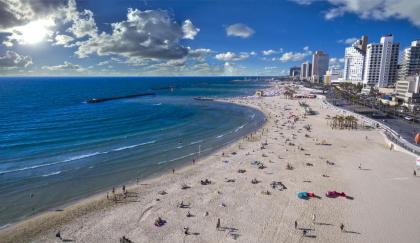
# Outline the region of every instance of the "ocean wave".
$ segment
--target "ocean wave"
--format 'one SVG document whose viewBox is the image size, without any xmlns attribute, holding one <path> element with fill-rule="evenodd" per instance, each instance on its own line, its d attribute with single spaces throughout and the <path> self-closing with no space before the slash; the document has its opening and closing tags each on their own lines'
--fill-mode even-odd
<svg viewBox="0 0 420 243">
<path fill-rule="evenodd" d="M 42 177 L 46 177 L 60 174 L 62 171 L 57 171 L 55 172 L 54 172 L 42 175 Z"/>
<path fill-rule="evenodd" d="M 60 162 L 56 162 L 44 164 L 30 166 L 16 169 L 1 171 L 0 170 L 0 175 L 4 174 L 17 172 L 22 171 L 44 167 L 61 163 L 63 163 L 63 161 L 58 161 Z"/>
<path fill-rule="evenodd" d="M 138 144 L 126 146 L 114 149 L 111 151 L 120 151 L 133 148 L 140 146 L 146 145 L 148 144 L 152 144 L 156 142 L 156 140 L 151 141 Z"/>
<path fill-rule="evenodd" d="M 198 141 L 194 141 L 189 144 L 190 145 L 192 145 L 203 142 L 203 140 L 196 140 Z"/>
<path fill-rule="evenodd" d="M 253 113 L 250 118 L 251 118 L 251 120 L 255 118 L 255 113 Z"/>
<path fill-rule="evenodd" d="M 68 162 L 72 161 L 86 158 L 102 154 L 105 154 L 109 152 L 109 151 L 105 152 L 97 152 L 86 154 L 70 157 L 70 158 L 63 161 L 61 162 Z"/>
<path fill-rule="evenodd" d="M 161 103 L 152 104 L 155 106 L 159 106 L 163 104 Z"/>
<path fill-rule="evenodd" d="M 28 170 L 40 168 L 54 165 L 73 161 L 87 158 L 99 155 L 106 154 L 113 151 L 119 151 L 136 147 L 144 145 L 151 144 L 156 142 L 156 140 L 152 141 L 151 141 L 133 145 L 121 147 L 122 148 L 117 148 L 110 151 L 96 152 L 85 154 L 74 156 L 64 160 L 50 163 L 34 165 L 21 168 L 14 169 L 2 171 L 0 171 L 0 175 L 5 174 L 18 172 Z"/>
<path fill-rule="evenodd" d="M 235 132 L 237 132 L 244 127 L 247 123 L 244 124 L 235 129 Z"/>
<path fill-rule="evenodd" d="M 1 225 L 0 228 L 0 230 L 4 229 L 10 226 L 12 224 L 4 224 L 6 225 Z"/>
<path fill-rule="evenodd" d="M 224 134 L 220 134 L 222 135 L 219 135 L 215 138 L 221 138 L 226 135 Z"/>
<path fill-rule="evenodd" d="M 192 152 L 194 153 L 190 153 L 186 155 L 182 156 L 169 160 L 161 161 L 156 164 L 160 164 L 158 165 L 164 164 L 169 162 L 173 162 L 187 157 L 197 154 L 199 152 Z"/>
</svg>

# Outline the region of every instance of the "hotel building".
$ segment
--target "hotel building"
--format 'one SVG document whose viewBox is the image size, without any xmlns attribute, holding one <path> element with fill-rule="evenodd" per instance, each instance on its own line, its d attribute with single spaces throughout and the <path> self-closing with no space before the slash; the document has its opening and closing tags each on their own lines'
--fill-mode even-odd
<svg viewBox="0 0 420 243">
<path fill-rule="evenodd" d="M 366 53 L 368 38 L 367 36 L 362 36 L 362 38 L 353 43 L 351 47 L 347 47 L 345 50 L 344 65 L 343 79 L 347 81 L 358 82 L 362 82 L 363 78 L 365 62 Z"/>
<path fill-rule="evenodd" d="M 391 85 L 395 84 L 397 77 L 398 57 L 399 49 L 399 43 L 393 42 L 393 35 L 387 35 L 382 37 L 379 43 L 368 44 L 367 47 L 366 58 L 364 70 L 364 78 L 363 82 L 365 91 L 371 87 L 375 87 L 379 88 L 391 86 Z"/>
</svg>

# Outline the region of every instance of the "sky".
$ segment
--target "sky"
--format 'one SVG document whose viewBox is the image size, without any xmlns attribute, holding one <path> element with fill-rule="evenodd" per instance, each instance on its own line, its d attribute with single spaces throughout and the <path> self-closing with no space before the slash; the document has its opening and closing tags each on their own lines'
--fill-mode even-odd
<svg viewBox="0 0 420 243">
<path fill-rule="evenodd" d="M 274 75 L 287 75 L 291 66 L 299 66 L 302 62 L 311 60 L 311 55 L 317 50 L 323 50 L 330 55 L 330 66 L 340 68 L 343 64 L 344 49 L 362 35 L 367 35 L 370 43 L 377 43 L 382 35 L 393 34 L 395 42 L 400 42 L 402 48 L 409 46 L 412 40 L 420 39 L 420 1 L 416 0 L 79 0 L 0 0 L 0 76 L 186 76 L 239 75 L 251 76 Z"/>
</svg>

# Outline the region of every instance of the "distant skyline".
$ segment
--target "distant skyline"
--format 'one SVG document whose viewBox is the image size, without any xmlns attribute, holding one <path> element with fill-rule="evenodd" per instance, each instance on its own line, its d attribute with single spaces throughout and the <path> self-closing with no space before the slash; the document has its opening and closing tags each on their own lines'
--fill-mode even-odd
<svg viewBox="0 0 420 243">
<path fill-rule="evenodd" d="M 69 75 L 86 76 L 161 76 L 258 75 L 288 75 L 290 66 L 298 66 L 305 61 L 311 61 L 312 54 L 317 50 L 323 50 L 330 55 L 330 66 L 342 67 L 345 48 L 362 35 L 367 35 L 370 43 L 377 43 L 382 35 L 392 33 L 401 46 L 400 52 L 413 41 L 420 38 L 420 1 L 404 0 L 262 0 L 258 1 L 244 0 L 113 0 L 106 1 L 44 0 L 0 0 L 0 75 L 5 76 L 65 76 Z"/>
</svg>

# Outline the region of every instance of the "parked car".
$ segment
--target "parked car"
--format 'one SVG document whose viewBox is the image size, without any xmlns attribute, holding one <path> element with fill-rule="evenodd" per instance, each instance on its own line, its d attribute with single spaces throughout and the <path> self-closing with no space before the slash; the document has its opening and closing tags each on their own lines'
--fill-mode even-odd
<svg viewBox="0 0 420 243">
<path fill-rule="evenodd" d="M 412 121 L 415 119 L 413 117 L 409 116 L 405 116 L 404 119 L 408 121 Z"/>
</svg>

